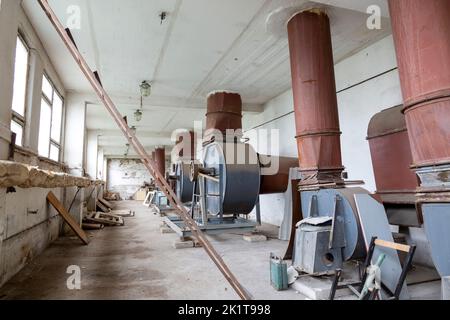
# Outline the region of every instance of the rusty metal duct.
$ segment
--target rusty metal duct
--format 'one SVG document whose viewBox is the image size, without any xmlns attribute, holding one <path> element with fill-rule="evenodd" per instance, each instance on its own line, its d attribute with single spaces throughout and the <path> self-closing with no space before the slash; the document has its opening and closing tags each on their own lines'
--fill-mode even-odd
<svg viewBox="0 0 450 320">
<path fill-rule="evenodd" d="M 207 99 L 206 130 L 217 130 L 225 134 L 227 130 L 238 130 L 242 129 L 242 102 L 240 94 L 225 92 L 216 92 L 210 94 Z"/>
<path fill-rule="evenodd" d="M 207 120 L 207 130 L 217 130 L 225 134 L 227 130 L 233 130 L 237 131 L 242 129 L 242 102 L 241 97 L 238 93 L 220 92 L 216 92 L 209 95 L 207 103 L 208 107 Z M 261 181 L 260 194 L 266 194 L 283 193 L 287 190 L 289 182 L 289 169 L 298 167 L 298 159 L 286 157 L 279 157 L 275 160 L 279 162 L 279 172 L 275 175 L 261 175 Z M 261 163 L 268 163 L 271 156 L 263 155 L 258 155 L 260 159 L 265 158 Z"/>
<path fill-rule="evenodd" d="M 186 203 L 192 201 L 193 187 L 193 183 L 190 179 L 190 163 L 196 159 L 196 137 L 195 132 L 191 131 L 189 132 L 184 132 L 179 134 L 175 148 L 177 149 L 177 155 L 179 158 L 178 162 L 175 165 L 175 174 L 173 182 L 174 182 L 177 195 L 183 203 Z"/>
<path fill-rule="evenodd" d="M 188 131 L 190 132 L 185 132 L 178 134 L 177 143 L 176 141 L 176 146 L 180 160 L 195 160 L 196 158 L 196 137 L 194 132 L 192 131 Z"/>
<path fill-rule="evenodd" d="M 290 169 L 298 167 L 298 158 L 278 157 L 279 165 L 279 169 L 277 175 L 262 175 L 261 178 L 260 195 L 271 194 L 282 193 L 286 192 L 289 184 L 289 179 Z M 265 155 L 259 155 L 260 159 L 264 157 L 270 157 Z M 269 162 L 265 160 L 261 163 L 266 163 Z"/>
<path fill-rule="evenodd" d="M 450 163 L 450 43 L 449 39 L 450 29 L 450 0 L 390 0 L 389 5 L 402 89 L 405 107 L 405 113 L 411 145 L 413 159 L 415 167 L 424 167 Z"/>
<path fill-rule="evenodd" d="M 434 264 L 442 277 L 450 276 L 450 261 L 449 257 L 450 247 L 450 215 L 450 151 L 450 42 L 448 37 L 450 33 L 450 0 L 389 0 L 389 4 L 393 33 L 405 108 L 404 109 L 415 170 L 420 179 L 421 184 L 417 198 L 417 206 L 423 217 L 424 227 Z"/>
<path fill-rule="evenodd" d="M 405 118 L 402 112 L 403 106 L 402 105 L 385 110 L 375 115 L 370 122 L 368 132 L 368 137 L 372 158 L 373 166 L 377 188 L 377 193 L 384 195 L 403 193 L 415 193 L 418 186 L 418 179 L 411 169 L 412 159 Z"/>
<path fill-rule="evenodd" d="M 154 152 L 154 158 L 153 158 L 156 164 L 157 170 L 162 176 L 165 176 L 166 171 L 165 156 L 165 148 L 156 148 Z"/>
<path fill-rule="evenodd" d="M 303 184 L 313 184 L 342 181 L 342 173 L 344 169 L 341 158 L 340 129 L 337 102 L 331 35 L 329 18 L 325 13 L 318 10 L 312 10 L 299 13 L 288 22 L 288 34 L 291 62 L 291 67 L 298 149 L 300 168 L 304 175 Z"/>
<path fill-rule="evenodd" d="M 377 189 L 377 197 L 381 200 L 385 207 L 388 219 L 390 224 L 408 227 L 421 227 L 423 220 L 421 214 L 416 209 L 416 191 L 419 185 L 419 181 L 417 176 L 411 168 L 412 158 L 405 117 L 402 111 L 404 109 L 403 104 L 377 113 L 370 121 L 368 132 L 368 137 Z"/>
</svg>

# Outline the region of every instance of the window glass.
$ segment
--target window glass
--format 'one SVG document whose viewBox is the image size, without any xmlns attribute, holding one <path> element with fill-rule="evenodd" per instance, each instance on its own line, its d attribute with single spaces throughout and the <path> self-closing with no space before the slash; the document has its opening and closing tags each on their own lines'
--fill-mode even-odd
<svg viewBox="0 0 450 320">
<path fill-rule="evenodd" d="M 15 133 L 16 135 L 16 145 L 21 146 L 22 146 L 23 136 L 23 126 L 15 121 L 13 121 L 15 120 L 11 121 L 11 131 Z"/>
<path fill-rule="evenodd" d="M 61 139 L 62 116 L 63 100 L 58 96 L 60 95 L 56 94 L 55 93 L 54 98 L 52 112 L 52 120 L 51 139 L 53 140 L 59 144 Z"/>
<path fill-rule="evenodd" d="M 54 161 L 59 161 L 59 157 L 60 151 L 59 147 L 53 144 L 51 144 L 50 149 L 50 156 L 49 158 Z"/>
<path fill-rule="evenodd" d="M 14 82 L 13 93 L 12 110 L 21 116 L 25 116 L 25 104 L 27 84 L 28 62 L 29 56 L 28 49 L 23 42 L 19 36 L 17 42 L 15 59 Z"/>
<path fill-rule="evenodd" d="M 53 100 L 53 87 L 52 85 L 46 76 L 44 74 L 42 82 L 42 91 L 47 98 L 51 101 Z"/>
<path fill-rule="evenodd" d="M 51 106 L 42 98 L 41 105 L 40 123 L 39 128 L 39 142 L 38 151 L 40 156 L 45 157 L 49 157 L 50 140 L 51 128 L 51 119 L 52 113 Z"/>
</svg>

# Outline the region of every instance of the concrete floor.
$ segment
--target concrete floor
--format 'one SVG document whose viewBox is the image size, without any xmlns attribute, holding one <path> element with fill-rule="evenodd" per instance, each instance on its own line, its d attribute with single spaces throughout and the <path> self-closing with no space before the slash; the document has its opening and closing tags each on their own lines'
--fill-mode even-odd
<svg viewBox="0 0 450 320">
<path fill-rule="evenodd" d="M 0 290 L 0 299 L 81 299 L 85 300 L 112 299 L 210 299 L 218 300 L 237 299 L 237 296 L 202 248 L 176 250 L 171 246 L 178 237 L 174 234 L 160 234 L 161 218 L 152 214 L 139 202 L 117 202 L 117 209 L 130 209 L 136 212 L 136 217 L 126 218 L 126 225 L 122 227 L 107 228 L 89 233 L 92 240 L 89 246 L 82 246 L 77 238 L 60 238 L 40 256 L 21 271 Z M 245 242 L 239 234 L 230 234 L 209 237 L 211 241 L 233 272 L 255 299 L 278 299 L 301 300 L 306 298 L 292 290 L 277 293 L 270 285 L 269 276 L 269 252 L 282 255 L 288 243 L 270 238 L 268 242 L 254 243 Z M 439 299 L 439 283 L 435 282 L 413 287 L 413 294 L 415 298 Z M 67 290 L 66 281 L 70 275 L 65 272 L 71 264 L 81 267 L 81 290 Z M 265 226 L 262 231 L 270 237 L 277 238 L 277 227 Z"/>
</svg>

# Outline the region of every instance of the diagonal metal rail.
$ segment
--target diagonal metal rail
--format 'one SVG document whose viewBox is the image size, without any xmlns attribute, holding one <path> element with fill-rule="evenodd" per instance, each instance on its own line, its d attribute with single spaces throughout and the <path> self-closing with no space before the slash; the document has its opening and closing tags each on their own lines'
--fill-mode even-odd
<svg viewBox="0 0 450 320">
<path fill-rule="evenodd" d="M 165 178 L 155 169 L 156 165 L 135 135 L 130 129 L 113 102 L 94 73 L 90 68 L 76 46 L 73 40 L 61 23 L 52 9 L 47 0 L 38 0 L 42 8 L 77 63 L 108 111 L 111 115 L 124 135 L 140 157 L 143 163 L 155 180 L 156 184 L 168 199 L 172 207 L 174 208 L 190 230 L 196 239 L 202 246 L 212 260 L 242 300 L 250 300 L 251 296 L 239 282 L 218 253 L 192 218 L 187 210 L 170 187 Z"/>
</svg>

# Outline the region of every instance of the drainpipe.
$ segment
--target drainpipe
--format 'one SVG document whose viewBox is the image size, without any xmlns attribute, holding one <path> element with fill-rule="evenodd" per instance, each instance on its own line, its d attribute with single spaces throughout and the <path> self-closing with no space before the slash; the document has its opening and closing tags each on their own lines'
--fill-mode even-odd
<svg viewBox="0 0 450 320">
<path fill-rule="evenodd" d="M 297 139 L 300 167 L 303 177 L 301 185 L 324 184 L 332 182 L 342 182 L 342 173 L 344 169 L 341 158 L 340 130 L 337 101 L 330 24 L 328 16 L 323 12 L 317 9 L 300 12 L 288 22 L 288 34 L 290 53 L 295 116 L 297 132 Z"/>
</svg>

